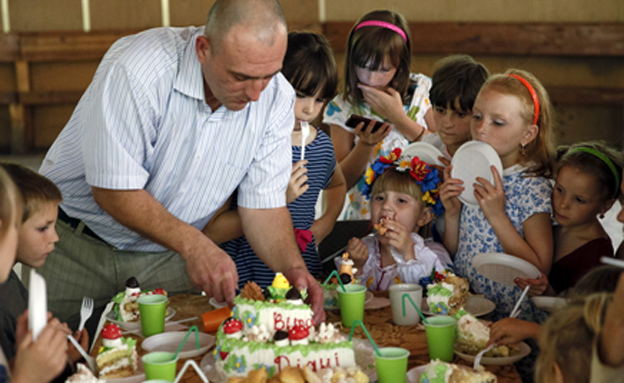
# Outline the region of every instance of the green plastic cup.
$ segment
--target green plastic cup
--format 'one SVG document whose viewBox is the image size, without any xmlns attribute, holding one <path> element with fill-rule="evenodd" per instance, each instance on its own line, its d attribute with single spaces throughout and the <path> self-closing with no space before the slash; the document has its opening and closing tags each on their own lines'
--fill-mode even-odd
<svg viewBox="0 0 624 383">
<path fill-rule="evenodd" d="M 143 336 L 146 337 L 164 332 L 165 315 L 167 307 L 167 302 L 168 300 L 166 296 L 157 294 L 151 295 L 141 295 L 137 300 L 139 307 L 141 328 Z"/>
<path fill-rule="evenodd" d="M 344 285 L 346 291 L 343 291 L 342 287 L 337 287 L 339 303 L 343 326 L 351 327 L 354 320 L 358 320 L 363 321 L 365 300 L 366 288 L 365 286 L 357 284 Z"/>
<path fill-rule="evenodd" d="M 171 382 L 175 381 L 176 376 L 177 358 L 173 359 L 175 353 L 167 352 L 152 352 L 147 354 L 142 357 L 146 380 L 162 380 Z"/>
<path fill-rule="evenodd" d="M 381 348 L 380 350 L 381 357 L 374 352 L 377 375 L 379 383 L 405 383 L 406 381 L 408 358 L 410 353 L 407 349 L 392 347 L 388 347 L 386 348 Z"/>
<path fill-rule="evenodd" d="M 438 359 L 447 362 L 451 362 L 454 354 L 454 342 L 456 334 L 457 322 L 455 318 L 448 316 L 434 316 L 427 319 L 428 324 L 425 324 L 425 328 L 430 358 L 431 360 Z"/>
</svg>

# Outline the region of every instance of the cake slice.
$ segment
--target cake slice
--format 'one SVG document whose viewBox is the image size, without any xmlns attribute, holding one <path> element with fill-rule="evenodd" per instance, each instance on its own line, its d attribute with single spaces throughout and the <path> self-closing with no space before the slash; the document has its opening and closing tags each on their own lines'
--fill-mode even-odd
<svg viewBox="0 0 624 383">
<path fill-rule="evenodd" d="M 436 359 L 437 360 L 432 360 L 420 378 L 420 383 L 497 383 L 497 379 L 496 376 L 489 372 L 484 370 L 482 366 L 479 366 L 479 371 L 475 371 L 468 367 L 443 362 Z"/>
<path fill-rule="evenodd" d="M 116 294 L 112 299 L 114 303 L 113 310 L 115 314 L 116 320 L 126 322 L 139 322 L 140 316 L 137 299 L 141 295 L 147 295 L 158 294 L 167 296 L 167 292 L 160 288 L 158 289 L 141 291 L 138 281 L 135 277 L 131 277 L 126 280 L 125 287 L 125 291 Z"/>
<path fill-rule="evenodd" d="M 136 350 L 136 340 L 129 338 L 122 338 L 120 328 L 114 324 L 108 324 L 102 329 L 103 345 L 100 349 L 96 358 L 96 362 L 99 373 L 99 378 L 104 379 L 114 379 L 132 376 L 137 368 L 138 364 L 138 356 Z"/>
<path fill-rule="evenodd" d="M 436 274 L 430 279 L 434 282 L 427 286 L 427 304 L 430 308 L 430 312 L 434 314 L 447 315 L 454 315 L 457 311 L 465 306 L 469 290 L 469 285 L 467 280 L 457 276 L 451 272 L 446 270 L 442 274 L 434 270 L 432 274 Z"/>
<path fill-rule="evenodd" d="M 485 349 L 490 337 L 490 328 L 471 314 L 466 313 L 458 319 L 457 335 L 455 343 L 455 346 L 457 350 L 463 353 L 474 355 L 478 354 L 481 350 Z M 502 345 L 494 347 L 483 355 L 487 357 L 508 357 L 510 354 L 510 347 Z"/>
</svg>

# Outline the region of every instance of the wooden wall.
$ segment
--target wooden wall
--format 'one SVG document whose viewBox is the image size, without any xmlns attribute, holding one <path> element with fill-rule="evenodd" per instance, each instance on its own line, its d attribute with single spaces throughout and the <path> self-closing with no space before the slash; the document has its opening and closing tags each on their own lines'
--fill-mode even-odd
<svg viewBox="0 0 624 383">
<path fill-rule="evenodd" d="M 323 31 L 332 42 L 339 65 L 343 66 L 346 35 L 353 22 L 367 11 L 379 8 L 390 8 L 400 12 L 409 20 L 414 41 L 413 71 L 430 75 L 437 60 L 451 53 L 470 53 L 494 72 L 500 72 L 512 66 L 532 71 L 544 83 L 555 99 L 560 124 L 557 134 L 558 143 L 566 143 L 589 139 L 604 139 L 619 146 L 623 145 L 624 106 L 624 3 L 620 0 L 604 0 L 599 3 L 583 0 L 438 0 L 429 2 L 409 0 L 281 0 L 290 28 Z M 89 0 L 92 32 L 82 33 L 81 0 L 9 0 L 10 34 L 0 35 L 0 151 L 28 151 L 45 150 L 59 133 L 68 119 L 80 95 L 89 83 L 102 54 L 116 38 L 146 28 L 161 26 L 161 0 Z M 202 25 L 212 0 L 169 0 L 171 26 Z"/>
</svg>

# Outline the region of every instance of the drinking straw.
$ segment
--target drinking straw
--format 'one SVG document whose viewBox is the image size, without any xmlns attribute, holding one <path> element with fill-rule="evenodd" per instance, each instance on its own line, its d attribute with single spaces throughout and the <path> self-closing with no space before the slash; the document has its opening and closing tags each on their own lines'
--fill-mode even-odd
<svg viewBox="0 0 624 383">
<path fill-rule="evenodd" d="M 602 263 L 607 264 L 613 266 L 624 268 L 624 260 L 622 260 L 610 257 L 603 256 L 600 259 Z"/>
<path fill-rule="evenodd" d="M 354 333 L 355 327 L 358 325 L 362 328 L 365 334 L 368 338 L 372 345 L 377 355 L 377 356 L 381 357 L 382 356 L 378 347 L 374 341 L 364 325 L 361 320 L 357 319 L 353 321 L 349 337 L 349 341 L 351 341 Z"/>
<path fill-rule="evenodd" d="M 195 333 L 196 348 L 200 350 L 200 344 L 199 339 L 198 330 L 197 326 L 194 326 L 190 327 L 180 345 L 176 351 L 174 355 L 173 360 L 177 359 L 179 353 L 186 342 L 191 332 L 194 331 Z"/>
<path fill-rule="evenodd" d="M 515 306 L 510 315 L 510 318 L 515 318 L 519 312 L 519 308 L 522 301 L 526 295 L 528 291 L 530 286 L 528 285 L 527 285 L 524 290 L 522 294 L 518 300 Z"/>
<path fill-rule="evenodd" d="M 336 276 L 336 278 L 344 293 L 346 290 L 340 278 L 337 270 L 333 270 L 322 285 L 323 287 L 326 286 L 329 281 L 332 277 L 332 276 Z"/>
<path fill-rule="evenodd" d="M 426 318 L 418 307 L 409 295 L 410 294 L 405 293 L 402 297 L 402 309 L 403 317 L 407 316 L 406 315 L 405 302 L 406 298 L 410 301 L 412 305 L 416 310 L 422 319 L 424 323 L 428 325 L 429 324 Z"/>
</svg>

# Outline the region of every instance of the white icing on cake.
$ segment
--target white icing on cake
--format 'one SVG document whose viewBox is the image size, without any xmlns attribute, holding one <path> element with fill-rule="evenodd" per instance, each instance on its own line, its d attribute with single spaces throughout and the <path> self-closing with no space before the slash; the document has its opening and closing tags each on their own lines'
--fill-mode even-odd
<svg viewBox="0 0 624 383">
<path fill-rule="evenodd" d="M 489 342 L 490 332 L 490 328 L 483 324 L 475 317 L 469 314 L 466 314 L 461 317 L 458 322 L 458 336 L 461 338 L 465 338 L 470 339 L 478 344 L 485 343 Z"/>
</svg>

